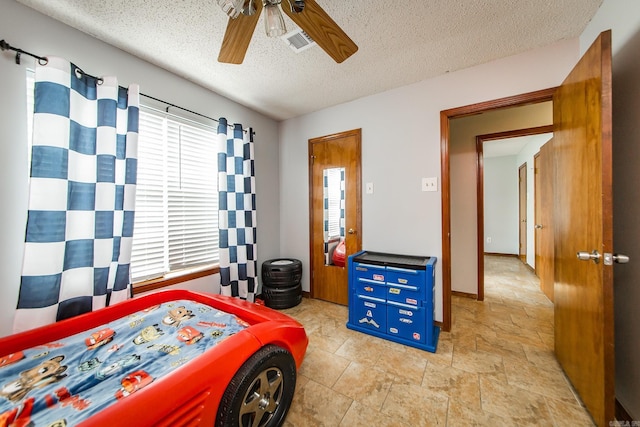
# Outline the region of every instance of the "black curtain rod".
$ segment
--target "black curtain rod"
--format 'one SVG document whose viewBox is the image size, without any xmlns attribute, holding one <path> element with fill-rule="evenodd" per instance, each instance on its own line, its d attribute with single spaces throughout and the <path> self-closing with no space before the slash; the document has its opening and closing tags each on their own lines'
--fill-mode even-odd
<svg viewBox="0 0 640 427">
<path fill-rule="evenodd" d="M 21 54 L 25 54 L 34 58 L 37 59 L 40 65 L 45 65 L 48 63 L 48 59 L 45 57 L 41 57 L 31 53 L 18 48 L 13 47 L 10 45 L 4 40 L 0 40 L 0 49 L 3 51 L 7 50 L 11 50 L 16 52 L 15 60 L 16 64 L 20 65 Z"/>
<path fill-rule="evenodd" d="M 40 65 L 46 65 L 48 62 L 48 58 L 39 56 L 24 50 L 12 46 L 4 40 L 0 40 L 0 50 L 4 51 L 7 50 L 11 50 L 16 52 L 15 62 L 19 65 L 21 54 L 25 54 L 34 58 L 37 59 Z M 165 112 L 168 112 L 169 107 L 177 108 L 182 110 L 219 123 L 219 119 L 212 118 L 197 112 L 187 109 L 166 101 L 154 97 L 140 92 L 140 95 L 167 105 Z M 96 77 L 84 72 L 81 68 L 77 68 L 77 71 L 84 75 L 95 79 L 100 83 L 102 82 L 102 78 Z M 252 128 L 243 130 L 245 132 L 249 131 L 252 139 L 255 134 Z M 233 128 L 234 125 L 228 124 L 228 127 Z"/>
<path fill-rule="evenodd" d="M 172 107 L 177 108 L 184 111 L 219 123 L 219 120 L 205 115 L 185 108 L 174 104 L 140 92 L 140 95 L 164 104 L 167 106 L 165 110 L 168 113 L 169 108 Z M 256 134 L 251 127 L 247 129 L 243 129 L 243 132 L 250 132 L 251 142 L 253 142 L 253 138 Z M 226 127 L 232 128 L 235 126 L 232 124 L 228 123 Z"/>
<path fill-rule="evenodd" d="M 163 100 L 154 97 L 143 93 L 140 93 L 140 95 L 153 100 L 157 101 L 166 105 L 167 106 L 165 110 L 168 114 L 168 110 L 170 106 L 171 107 L 177 108 L 182 110 L 199 116 L 219 123 L 219 120 L 188 109 L 179 106 Z"/>
<path fill-rule="evenodd" d="M 43 66 L 48 64 L 48 58 L 39 56 L 27 51 L 14 47 L 10 45 L 4 40 L 0 40 L 0 50 L 4 51 L 7 50 L 11 50 L 16 52 L 15 61 L 18 66 L 21 62 L 21 54 L 25 54 L 34 58 L 37 59 L 39 64 Z M 83 70 L 76 66 L 76 72 L 80 74 L 94 79 L 100 84 L 104 81 L 102 78 L 91 75 L 83 71 Z"/>
</svg>

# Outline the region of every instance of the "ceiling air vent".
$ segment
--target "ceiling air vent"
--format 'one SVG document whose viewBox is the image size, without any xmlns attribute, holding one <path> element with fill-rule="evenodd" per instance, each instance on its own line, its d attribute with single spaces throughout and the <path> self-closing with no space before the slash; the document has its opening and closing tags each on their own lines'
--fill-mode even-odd
<svg viewBox="0 0 640 427">
<path fill-rule="evenodd" d="M 293 50 L 297 53 L 301 52 L 311 47 L 317 45 L 309 35 L 301 29 L 295 29 L 281 37 L 291 48 Z"/>
</svg>

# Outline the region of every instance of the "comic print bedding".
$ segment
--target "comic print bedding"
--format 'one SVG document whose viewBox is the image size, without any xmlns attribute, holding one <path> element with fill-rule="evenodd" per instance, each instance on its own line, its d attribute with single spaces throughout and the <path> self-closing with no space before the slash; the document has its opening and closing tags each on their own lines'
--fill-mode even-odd
<svg viewBox="0 0 640 427">
<path fill-rule="evenodd" d="M 195 301 L 177 300 L 154 306 L 88 331 L 21 352 L 0 356 L 0 425 L 72 426 L 137 391 L 203 353 L 228 337 L 249 326 L 240 318 Z"/>
</svg>

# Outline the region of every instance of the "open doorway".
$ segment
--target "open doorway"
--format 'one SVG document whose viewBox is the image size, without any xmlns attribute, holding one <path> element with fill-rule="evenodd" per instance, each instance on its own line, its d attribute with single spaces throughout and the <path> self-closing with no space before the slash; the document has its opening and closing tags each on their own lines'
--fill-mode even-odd
<svg viewBox="0 0 640 427">
<path fill-rule="evenodd" d="M 442 327 L 444 331 L 451 331 L 451 293 L 458 289 L 452 289 L 452 283 L 466 283 L 470 288 L 462 291 L 477 295 L 478 260 L 477 223 L 477 161 L 475 142 L 475 135 L 507 130 L 504 127 L 500 129 L 472 130 L 470 134 L 472 141 L 470 149 L 451 143 L 457 136 L 457 130 L 451 123 L 458 119 L 466 118 L 471 119 L 475 116 L 481 116 L 485 113 L 494 112 L 498 113 L 506 109 L 521 108 L 551 101 L 555 88 L 543 90 L 442 111 L 440 115 L 441 119 L 441 128 L 442 218 L 442 234 L 443 316 Z M 471 184 L 471 193 L 457 193 L 458 183 Z M 514 123 L 512 129 L 535 127 L 535 123 Z M 454 209 L 458 212 L 465 212 L 466 218 L 453 218 L 452 213 Z M 463 245 L 460 252 L 459 239 L 472 245 Z M 462 233 L 472 234 L 472 239 L 465 238 Z M 537 125 L 548 125 L 551 119 Z M 456 252 L 455 260 L 451 253 L 454 247 Z M 452 235 L 452 230 L 455 223 L 456 235 Z M 467 277 L 454 277 L 454 270 L 456 275 L 467 275 Z M 457 265 L 452 269 L 454 261 Z M 475 118 L 481 121 L 483 117 Z M 457 171 L 463 171 L 462 175 Z"/>
<path fill-rule="evenodd" d="M 477 208 L 478 214 L 477 233 L 478 251 L 478 286 L 477 299 L 482 301 L 484 297 L 485 276 L 484 271 L 484 255 L 514 256 L 519 258 L 524 265 L 538 273 L 536 261 L 538 258 L 539 222 L 532 220 L 538 217 L 539 211 L 535 202 L 541 190 L 536 188 L 537 171 L 534 166 L 541 147 L 552 138 L 552 125 L 481 135 L 476 136 L 476 143 L 478 162 Z"/>
<path fill-rule="evenodd" d="M 452 256 L 453 242 L 452 236 L 453 176 L 450 163 L 451 137 L 451 123 L 455 118 L 513 106 L 553 100 L 553 154 L 555 177 L 553 181 L 554 207 L 554 294 L 554 348 L 557 359 L 587 408 L 599 426 L 615 417 L 613 318 L 613 259 L 612 162 L 611 31 L 602 32 L 558 88 L 454 109 L 441 111 L 442 220 L 443 230 L 443 327 L 449 331 L 451 327 L 451 309 L 445 306 L 451 303 L 451 294 L 453 263 L 458 257 Z M 604 256 L 608 263 L 598 262 Z M 457 260 L 468 263 L 469 259 Z"/>
</svg>

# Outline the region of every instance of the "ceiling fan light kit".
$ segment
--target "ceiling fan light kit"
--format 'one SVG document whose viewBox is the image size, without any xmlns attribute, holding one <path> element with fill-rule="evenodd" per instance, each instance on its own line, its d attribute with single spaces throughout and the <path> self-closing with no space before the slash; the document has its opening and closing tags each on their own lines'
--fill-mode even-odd
<svg viewBox="0 0 640 427">
<path fill-rule="evenodd" d="M 230 18 L 235 19 L 243 12 L 245 0 L 218 0 L 218 4 L 221 8 Z"/>
<path fill-rule="evenodd" d="M 281 1 L 265 1 L 264 8 L 265 31 L 268 37 L 279 37 L 283 35 L 287 32 L 283 16 L 278 5 Z"/>
<path fill-rule="evenodd" d="M 219 63 L 242 64 L 262 9 L 264 8 L 265 31 L 269 37 L 281 37 L 287 32 L 282 11 L 319 46 L 339 64 L 358 51 L 358 47 L 331 17 L 324 10 L 315 0 L 286 0 L 289 7 L 281 6 L 282 0 L 216 0 L 223 11 L 230 16 L 218 58 Z"/>
</svg>

